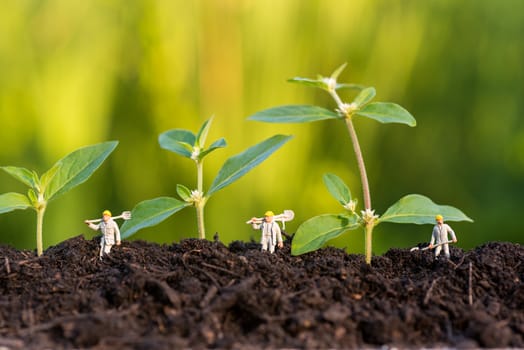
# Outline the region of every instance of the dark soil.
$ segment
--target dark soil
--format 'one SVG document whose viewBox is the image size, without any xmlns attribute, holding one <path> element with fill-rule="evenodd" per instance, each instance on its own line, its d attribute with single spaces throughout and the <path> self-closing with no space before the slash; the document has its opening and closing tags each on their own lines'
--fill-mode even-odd
<svg viewBox="0 0 524 350">
<path fill-rule="evenodd" d="M 77 237 L 50 248 L 38 259 L 31 251 L 19 251 L 9 247 L 0 247 L 0 349 L 59 349 L 66 348 L 121 349 L 226 348 L 243 349 L 272 348 L 343 348 L 392 346 L 411 347 L 524 347 L 524 249 L 520 244 L 489 243 L 468 252 L 453 247 L 451 261 L 435 261 L 432 252 L 392 249 L 382 256 L 374 257 L 370 267 L 360 255 L 349 255 L 340 249 L 328 248 L 298 257 L 291 257 L 289 244 L 274 254 L 260 252 L 257 243 L 232 242 L 228 247 L 221 243 L 192 239 L 168 246 L 140 241 L 125 242 L 102 261 L 98 260 L 99 241 Z"/>
</svg>

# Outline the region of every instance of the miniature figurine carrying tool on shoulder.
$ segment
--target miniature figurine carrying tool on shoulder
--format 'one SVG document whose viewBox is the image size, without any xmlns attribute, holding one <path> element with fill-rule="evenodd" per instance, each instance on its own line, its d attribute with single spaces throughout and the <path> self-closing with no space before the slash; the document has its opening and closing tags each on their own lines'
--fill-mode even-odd
<svg viewBox="0 0 524 350">
<path fill-rule="evenodd" d="M 283 242 L 280 227 L 276 221 L 281 221 L 284 227 L 284 222 L 292 220 L 294 217 L 294 212 L 291 210 L 285 210 L 283 214 L 275 216 L 272 211 L 268 211 L 264 214 L 264 218 L 260 218 L 254 217 L 250 220 L 245 223 L 252 224 L 253 229 L 260 229 L 262 234 L 261 239 L 262 251 L 266 251 L 268 250 L 273 253 L 277 244 L 279 248 L 283 248 Z"/>
<path fill-rule="evenodd" d="M 86 220 L 84 221 L 90 228 L 96 231 L 100 230 L 102 234 L 100 245 L 101 245 L 100 252 L 100 258 L 101 260 L 104 254 L 109 254 L 113 245 L 116 243 L 116 245 L 120 245 L 121 243 L 120 231 L 118 226 L 114 220 L 118 218 L 122 218 L 125 220 L 129 220 L 131 217 L 131 212 L 128 211 L 124 212 L 119 216 L 113 217 L 109 210 L 105 210 L 102 214 L 102 219 Z M 99 224 L 95 224 L 99 222 Z"/>
<path fill-rule="evenodd" d="M 435 219 L 437 223 L 433 228 L 431 240 L 429 245 L 429 249 L 435 248 L 435 259 L 437 259 L 441 252 L 443 247 L 446 258 L 450 259 L 449 243 L 456 243 L 457 241 L 456 235 L 449 225 L 445 224 L 444 220 L 442 215 L 436 215 Z M 448 240 L 448 232 L 451 236 L 451 241 Z"/>
</svg>

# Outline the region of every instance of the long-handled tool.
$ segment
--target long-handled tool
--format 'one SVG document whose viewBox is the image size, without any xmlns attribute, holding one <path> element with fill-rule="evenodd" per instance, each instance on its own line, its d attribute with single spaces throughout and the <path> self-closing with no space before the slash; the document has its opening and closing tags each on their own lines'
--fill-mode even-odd
<svg viewBox="0 0 524 350">
<path fill-rule="evenodd" d="M 281 214 L 273 216 L 273 220 L 277 221 L 281 221 L 284 229 L 285 229 L 285 222 L 293 220 L 294 216 L 295 215 L 293 210 L 283 210 L 285 211 Z M 246 222 L 246 224 L 259 224 L 263 222 L 265 218 L 253 218 Z"/>
<path fill-rule="evenodd" d="M 430 247 L 429 245 L 423 248 L 415 247 L 411 248 L 410 251 L 411 252 L 419 250 L 424 251 L 430 249 L 437 248 L 435 247 L 441 246 L 446 244 L 450 244 L 455 243 L 452 241 L 445 241 L 447 242 L 442 242 L 434 245 Z"/>
<path fill-rule="evenodd" d="M 131 211 L 123 211 L 121 215 L 113 217 L 112 216 L 113 221 L 115 219 L 122 219 L 127 220 L 131 219 Z M 97 223 L 102 221 L 104 219 L 94 219 L 92 220 L 86 220 L 86 222 L 91 223 Z"/>
</svg>

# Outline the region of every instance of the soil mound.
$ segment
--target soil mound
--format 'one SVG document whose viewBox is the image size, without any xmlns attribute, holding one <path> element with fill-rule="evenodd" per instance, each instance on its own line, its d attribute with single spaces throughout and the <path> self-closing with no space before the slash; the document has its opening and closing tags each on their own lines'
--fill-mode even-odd
<svg viewBox="0 0 524 350">
<path fill-rule="evenodd" d="M 237 349 L 272 348 L 350 348 L 384 345 L 418 347 L 524 347 L 524 249 L 520 244 L 488 243 L 468 252 L 452 247 L 450 260 L 435 260 L 431 252 L 393 249 L 382 256 L 374 257 L 371 266 L 366 265 L 363 256 L 347 254 L 339 249 L 327 248 L 297 257 L 291 256 L 289 244 L 274 254 L 259 251 L 258 243 L 233 242 L 228 247 L 219 242 L 190 239 L 169 246 L 141 241 L 124 242 L 100 262 L 98 239 L 86 240 L 79 236 L 50 248 L 39 259 L 31 251 L 20 251 L 4 246 L 0 247 L 0 347 L 11 349 L 69 349 L 73 348 L 110 349 L 230 348 Z"/>
</svg>

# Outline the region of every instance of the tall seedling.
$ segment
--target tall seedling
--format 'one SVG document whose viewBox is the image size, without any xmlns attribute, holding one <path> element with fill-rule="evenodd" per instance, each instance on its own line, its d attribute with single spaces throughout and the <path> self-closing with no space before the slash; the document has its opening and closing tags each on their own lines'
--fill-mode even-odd
<svg viewBox="0 0 524 350">
<path fill-rule="evenodd" d="M 262 162 L 291 138 L 291 136 L 275 135 L 235 156 L 228 159 L 224 164 L 208 190 L 204 192 L 203 166 L 205 157 L 215 150 L 226 146 L 226 141 L 222 138 L 212 143 L 209 147 L 205 148 L 206 139 L 212 122 L 212 117 L 201 126 L 197 134 L 187 130 L 175 129 L 164 132 L 159 137 L 159 143 L 161 147 L 194 161 L 197 175 L 196 184 L 196 189 L 190 190 L 187 186 L 177 184 L 177 193 L 183 201 L 168 197 L 161 197 L 139 203 L 132 211 L 132 219 L 123 224 L 121 231 L 124 238 L 129 237 L 140 229 L 158 224 L 171 215 L 188 206 L 194 206 L 196 210 L 198 234 L 200 239 L 205 239 L 204 208 L 207 201 L 213 194 L 232 183 Z"/>
<path fill-rule="evenodd" d="M 248 119 L 272 123 L 302 123 L 333 119 L 338 120 L 346 124 L 358 165 L 363 191 L 364 210 L 359 214 L 356 210 L 357 201 L 352 199 L 350 190 L 340 178 L 333 174 L 324 174 L 324 181 L 329 191 L 347 211 L 344 215 L 328 214 L 314 217 L 306 221 L 298 228 L 292 243 L 292 254 L 297 255 L 318 249 L 328 240 L 332 239 L 347 231 L 363 227 L 365 232 L 365 244 L 366 262 L 370 264 L 372 253 L 372 233 L 375 226 L 382 222 L 425 224 L 434 222 L 435 214 L 442 214 L 449 221 L 473 221 L 457 209 L 447 206 L 441 206 L 434 203 L 427 197 L 413 194 L 405 196 L 392 206 L 380 218 L 372 208 L 371 196 L 365 164 L 353 121 L 357 117 L 366 117 L 382 123 L 401 123 L 412 127 L 416 125 L 414 117 L 406 110 L 397 104 L 384 102 L 371 102 L 375 96 L 375 88 L 351 84 L 342 84 L 337 82 L 338 77 L 347 64 L 340 66 L 330 77 L 321 77 L 314 79 L 296 77 L 288 81 L 322 89 L 328 92 L 338 107 L 333 111 L 318 106 L 302 105 L 292 105 L 273 108 L 262 111 L 253 115 Z M 350 104 L 343 102 L 337 91 L 343 89 L 354 89 L 360 91 Z"/>
<path fill-rule="evenodd" d="M 36 172 L 24 168 L 11 166 L 4 166 L 0 168 L 29 187 L 27 195 L 11 192 L 0 195 L 0 214 L 19 209 L 33 208 L 36 212 L 37 216 L 36 235 L 37 254 L 40 256 L 43 252 L 42 232 L 44 215 L 49 202 L 87 180 L 99 167 L 116 147 L 118 143 L 117 141 L 112 141 L 81 148 L 69 154 L 60 160 L 49 170 L 40 177 Z"/>
</svg>

